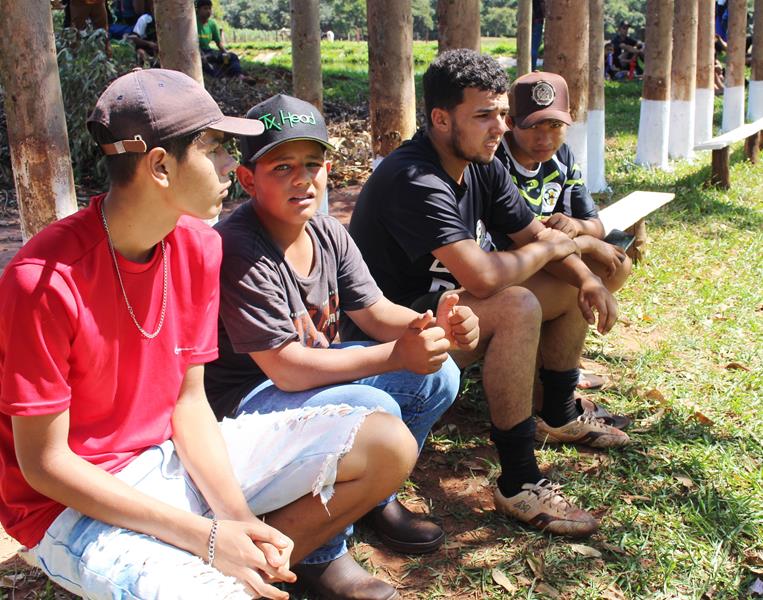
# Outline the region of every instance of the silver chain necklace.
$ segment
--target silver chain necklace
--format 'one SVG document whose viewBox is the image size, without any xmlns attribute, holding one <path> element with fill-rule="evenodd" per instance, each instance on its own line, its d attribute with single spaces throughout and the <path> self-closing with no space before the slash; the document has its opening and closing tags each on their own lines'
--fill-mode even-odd
<svg viewBox="0 0 763 600">
<path fill-rule="evenodd" d="M 141 326 L 137 320 L 132 307 L 128 299 L 118 264 L 116 254 L 103 208 L 103 203 L 100 204 L 100 211 L 102 222 L 106 233 L 110 251 L 114 264 L 118 280 L 127 309 L 133 322 L 141 334 L 148 339 L 153 339 L 158 335 L 163 325 L 165 319 L 168 290 L 168 270 L 166 258 L 165 242 L 163 238 L 160 242 L 161 246 L 163 269 L 163 280 L 162 305 L 160 319 L 156 330 L 151 334 Z"/>
</svg>

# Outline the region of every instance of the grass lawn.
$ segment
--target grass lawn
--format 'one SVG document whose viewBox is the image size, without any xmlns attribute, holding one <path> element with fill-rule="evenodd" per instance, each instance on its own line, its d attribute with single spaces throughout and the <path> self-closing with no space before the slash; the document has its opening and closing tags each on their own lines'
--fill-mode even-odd
<svg viewBox="0 0 763 600">
<path fill-rule="evenodd" d="M 487 416 L 478 367 L 466 372 L 462 396 L 429 441 L 403 497 L 414 505 L 427 505 L 450 534 L 445 546 L 435 554 L 419 558 L 398 557 L 375 549 L 373 534 L 361 531 L 352 552 L 369 568 L 398 584 L 405 599 L 432 600 L 443 598 L 688 599 L 707 600 L 748 598 L 750 585 L 763 576 L 763 165 L 745 163 L 740 143 L 732 151 L 731 191 L 708 188 L 710 154 L 673 164 L 672 172 L 651 171 L 635 165 L 640 86 L 635 82 L 607 85 L 607 178 L 613 192 L 598 198 L 603 205 L 636 189 L 675 192 L 675 200 L 649 217 L 647 256 L 618 295 L 621 319 L 609 335 L 590 334 L 584 357 L 610 376 L 611 386 L 592 396 L 633 417 L 632 445 L 610 453 L 573 447 L 538 447 L 541 466 L 570 495 L 601 518 L 601 531 L 581 543 L 552 537 L 513 524 L 492 511 L 492 483 L 497 474 L 496 457 L 488 439 Z M 325 96 L 353 105 L 367 102 L 366 44 L 335 42 L 325 54 Z M 289 44 L 241 44 L 245 66 L 266 75 L 290 68 Z M 436 50 L 433 43 L 416 43 L 416 71 L 419 75 Z M 42 581 L 25 598 L 69 598 Z M 13 568 L 0 571 L 0 585 L 14 574 Z M 258 59 L 268 52 L 267 67 Z M 0 586 L 0 598 L 10 597 Z"/>
</svg>

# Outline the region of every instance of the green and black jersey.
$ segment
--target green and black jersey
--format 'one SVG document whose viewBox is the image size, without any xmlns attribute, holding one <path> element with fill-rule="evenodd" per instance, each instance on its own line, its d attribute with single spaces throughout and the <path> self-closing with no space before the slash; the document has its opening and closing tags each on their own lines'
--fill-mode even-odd
<svg viewBox="0 0 763 600">
<path fill-rule="evenodd" d="M 529 170 L 520 165 L 512 155 L 505 136 L 495 156 L 508 170 L 522 197 L 533 212 L 538 216 L 545 216 L 560 212 L 571 217 L 584 220 L 598 217 L 598 210 L 583 180 L 581 170 L 567 144 L 563 144 L 551 159 L 538 165 L 537 169 Z"/>
</svg>

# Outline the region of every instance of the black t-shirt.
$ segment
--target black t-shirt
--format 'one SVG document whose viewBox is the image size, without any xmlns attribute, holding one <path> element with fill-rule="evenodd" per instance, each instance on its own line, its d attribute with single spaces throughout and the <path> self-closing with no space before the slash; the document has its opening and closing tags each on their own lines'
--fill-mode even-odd
<svg viewBox="0 0 763 600">
<path fill-rule="evenodd" d="M 638 41 L 630 36 L 623 36 L 618 33 L 614 35 L 611 41 L 614 48 L 615 56 L 619 58 L 622 53 L 629 53 L 629 51 L 621 48 L 621 44 L 626 44 L 633 47 L 637 47 Z"/>
<path fill-rule="evenodd" d="M 512 156 L 505 136 L 495 156 L 509 171 L 513 181 L 530 209 L 538 216 L 548 216 L 554 213 L 560 213 L 581 220 L 596 218 L 598 214 L 597 208 L 583 180 L 581 170 L 567 144 L 563 144 L 551 159 L 538 165 L 537 169 L 532 171 L 525 168 Z"/>
<path fill-rule="evenodd" d="M 318 213 L 307 223 L 307 231 L 313 242 L 314 256 L 312 270 L 305 278 L 295 272 L 259 221 L 250 203 L 245 203 L 215 227 L 223 239 L 223 257 L 220 275 L 220 306 L 218 328 L 219 358 L 205 366 L 205 386 L 208 398 L 218 418 L 232 413 L 246 393 L 267 379 L 248 353 L 278 348 L 291 339 L 309 347 L 327 347 L 335 338 L 345 310 L 358 310 L 372 305 L 383 296 L 373 280 L 357 248 L 343 226 L 333 218 Z"/>
<path fill-rule="evenodd" d="M 533 215 L 519 195 L 505 168 L 495 159 L 487 165 L 472 163 L 465 170 L 462 183 L 458 184 L 445 172 L 434 149 L 424 131 L 420 130 L 412 139 L 403 144 L 384 159 L 363 187 L 354 209 L 349 231 L 360 249 L 372 275 L 387 297 L 393 301 L 407 306 L 426 293 L 450 289 L 459 286 L 454 277 L 430 252 L 438 248 L 465 239 L 475 239 L 486 252 L 494 248 L 488 229 L 504 234 L 519 232 L 531 223 Z"/>
</svg>

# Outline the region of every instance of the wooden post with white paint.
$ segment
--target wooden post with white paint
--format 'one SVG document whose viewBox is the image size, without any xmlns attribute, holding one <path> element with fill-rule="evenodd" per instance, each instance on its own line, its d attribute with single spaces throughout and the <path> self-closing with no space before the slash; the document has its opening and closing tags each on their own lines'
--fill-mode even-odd
<svg viewBox="0 0 763 600">
<path fill-rule="evenodd" d="M 715 0 L 698 0 L 697 49 L 696 70 L 694 144 L 710 140 L 713 136 L 713 122 L 715 87 L 715 72 L 714 32 L 715 24 L 714 16 Z"/>
<path fill-rule="evenodd" d="M 438 53 L 457 48 L 467 48 L 480 52 L 481 48 L 480 33 L 480 0 L 438 0 L 437 7 L 438 29 Z"/>
<path fill-rule="evenodd" d="M 415 130 L 415 95 L 413 69 L 413 25 L 411 4 L 409 0 L 367 0 L 369 83 L 369 108 L 373 151 L 375 165 L 405 140 L 411 138 Z"/>
<path fill-rule="evenodd" d="M 29 0 L 25 2 L 3 2 L 3 16 L 0 20 L 0 75 L 5 94 L 4 106 L 6 117 L 12 168 L 20 217 L 22 237 L 25 242 L 47 225 L 76 211 L 77 207 L 74 182 L 70 159 L 68 136 L 57 62 L 50 5 L 49 0 Z"/>
<path fill-rule="evenodd" d="M 745 86 L 745 57 L 747 0 L 728 0 L 729 7 L 728 28 L 728 47 L 723 102 L 722 131 L 727 132 L 744 124 Z"/>
<path fill-rule="evenodd" d="M 156 19 L 156 28 L 160 62 L 163 68 L 180 71 L 204 85 L 194 3 L 187 0 L 155 0 L 154 14 Z"/>
<path fill-rule="evenodd" d="M 664 169 L 668 169 L 669 111 L 672 40 L 673 0 L 647 0 L 647 19 L 645 57 L 645 68 L 642 92 L 636 159 L 636 164 Z"/>
<path fill-rule="evenodd" d="M 518 0 L 517 19 L 517 77 L 531 72 L 531 67 L 532 59 L 531 55 L 532 29 L 532 0 Z"/>
<path fill-rule="evenodd" d="M 671 72 L 671 93 L 668 153 L 671 158 L 689 158 L 693 155 L 694 137 L 695 102 L 697 49 L 698 9 L 697 0 L 675 0 L 673 28 L 673 46 Z"/>
<path fill-rule="evenodd" d="M 581 169 L 584 178 L 587 182 L 587 119 L 589 76 L 588 49 L 588 0 L 555 0 L 547 4 L 545 41 L 544 70 L 560 74 L 565 78 L 569 89 L 570 113 L 573 121 L 567 132 L 567 141 Z M 579 15 L 575 20 L 575 36 L 570 36 L 570 15 Z"/>
<path fill-rule="evenodd" d="M 755 121 L 763 117 L 763 0 L 755 0 L 754 11 L 752 56 L 751 69 L 751 76 L 749 86 L 748 111 L 748 121 Z"/>
<path fill-rule="evenodd" d="M 591 192 L 604 192 L 607 188 L 605 173 L 605 105 L 604 82 L 604 37 L 603 0 L 590 0 L 589 9 L 589 81 L 587 123 L 587 186 Z"/>
<path fill-rule="evenodd" d="M 321 62 L 319 0 L 291 0 L 291 33 L 292 55 L 292 78 L 293 92 L 295 96 L 312 104 L 323 112 L 323 92 Z"/>
</svg>

